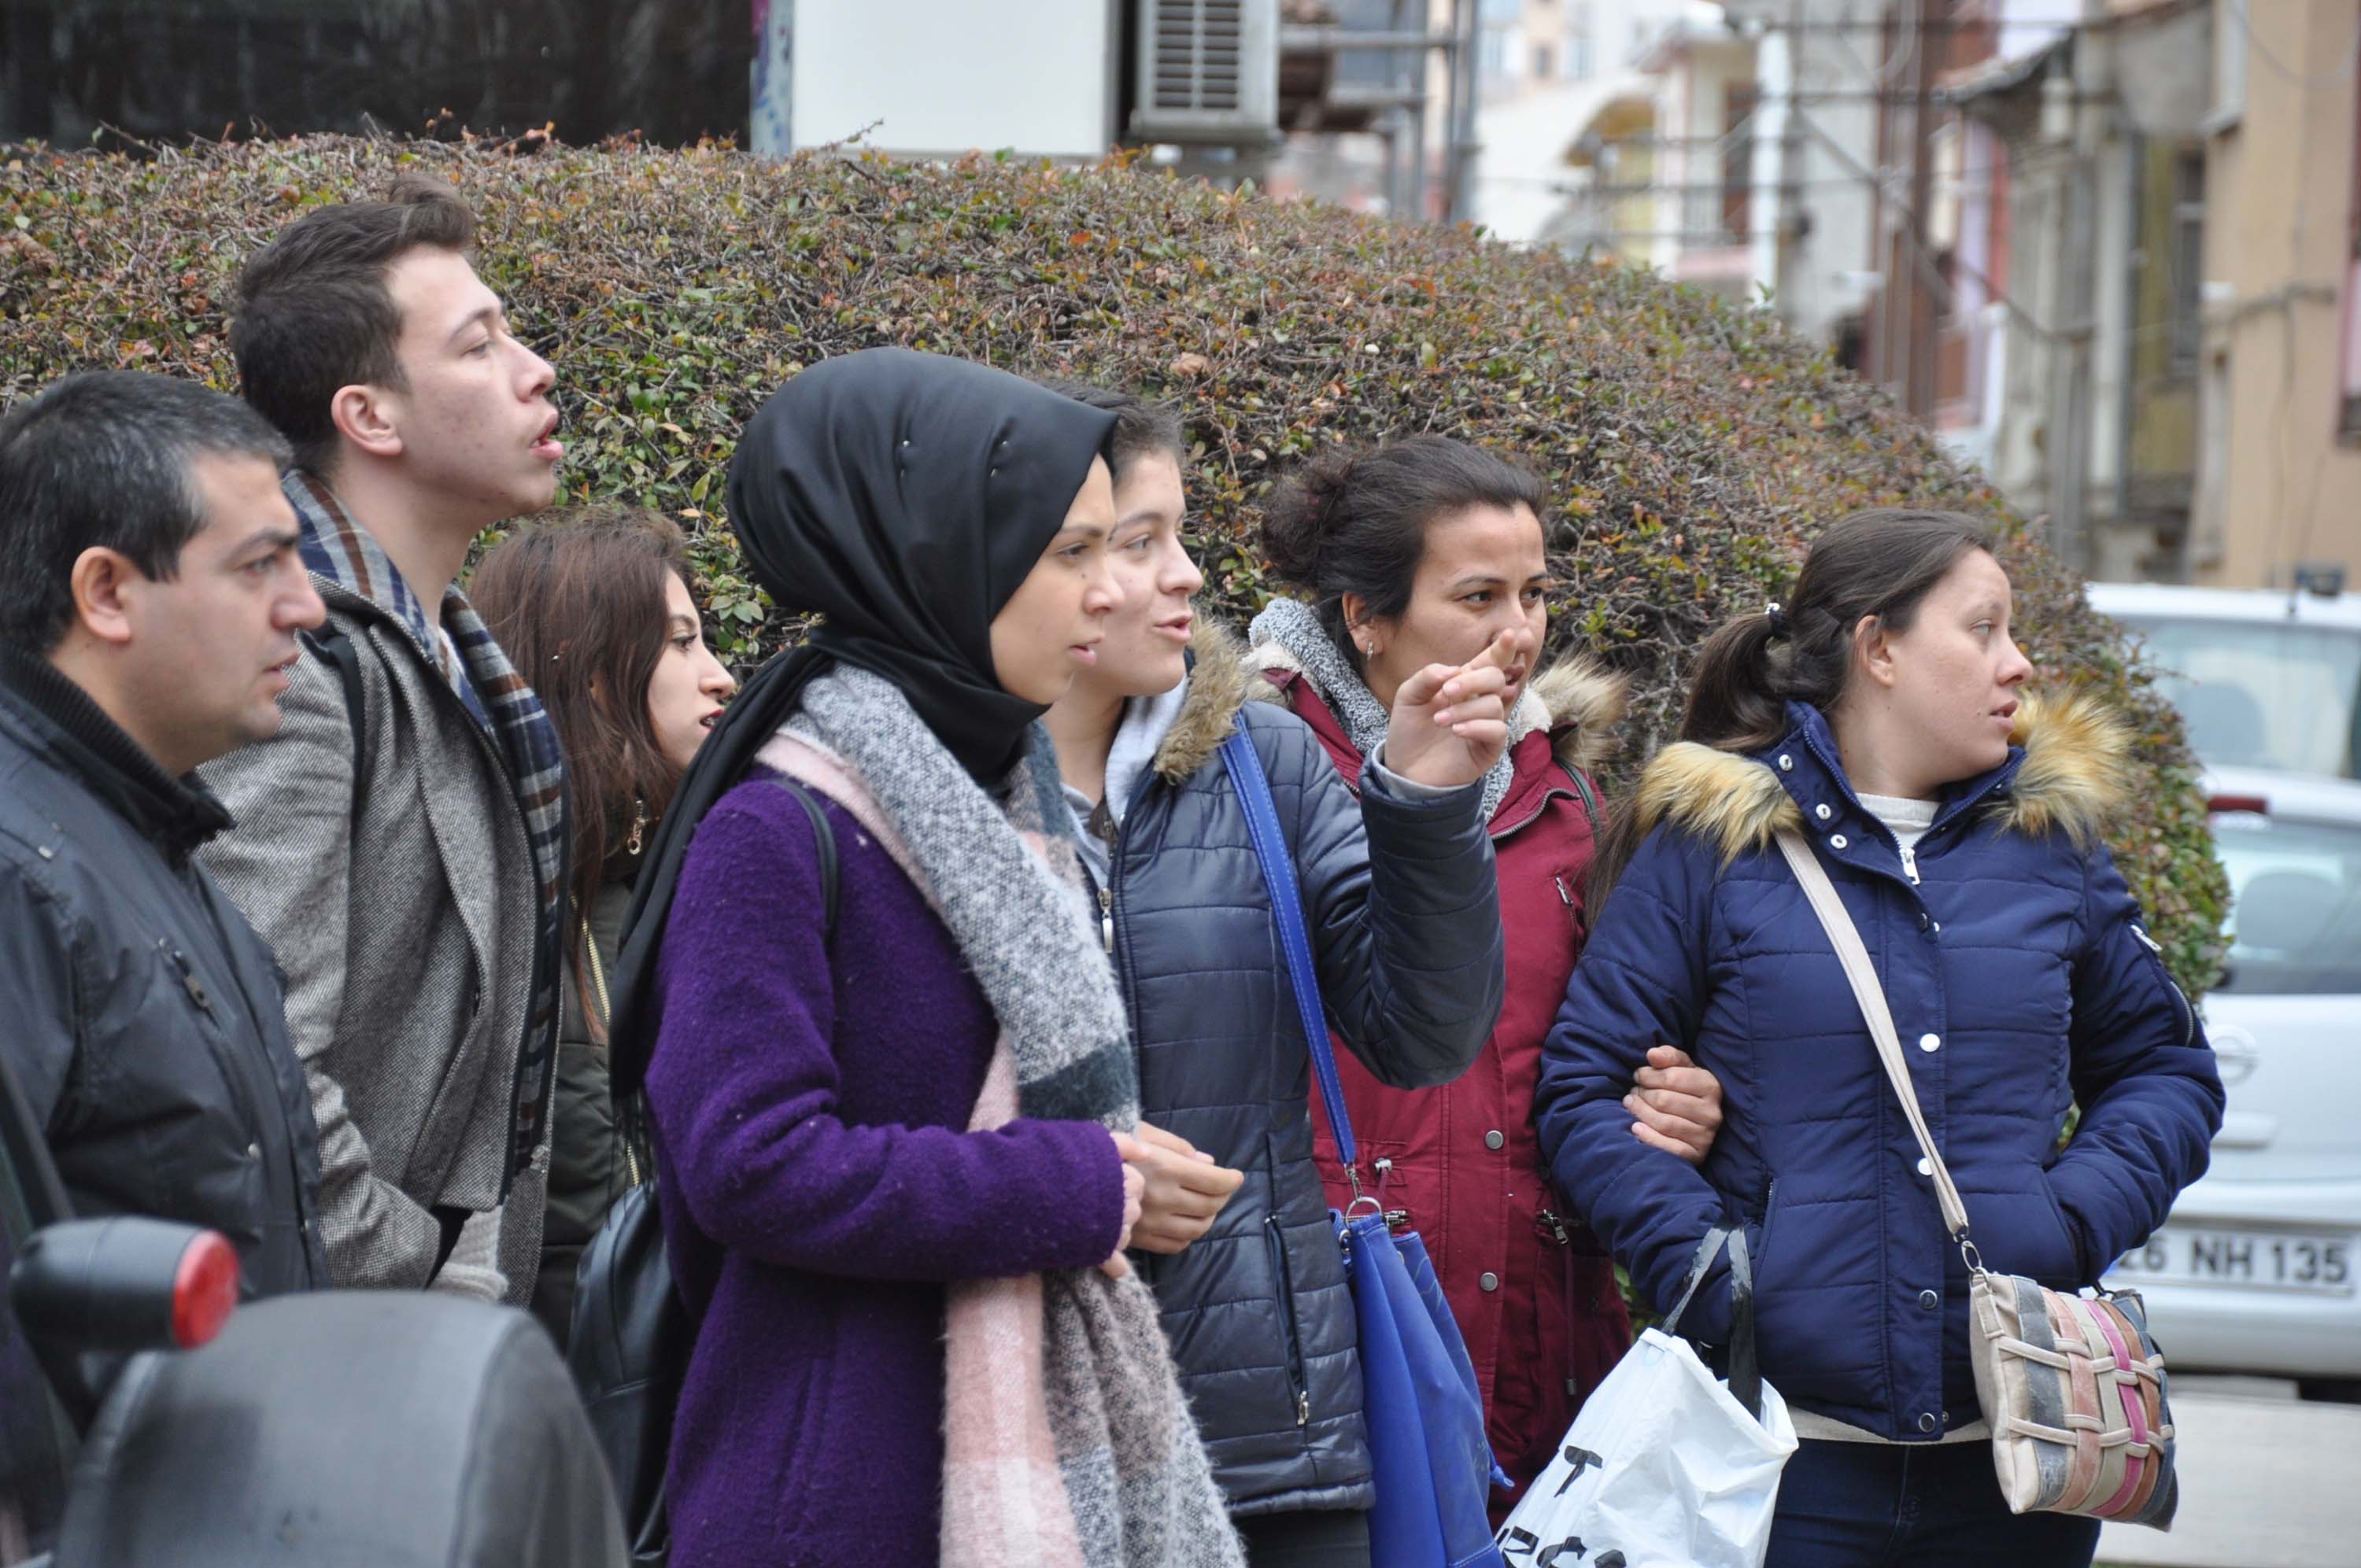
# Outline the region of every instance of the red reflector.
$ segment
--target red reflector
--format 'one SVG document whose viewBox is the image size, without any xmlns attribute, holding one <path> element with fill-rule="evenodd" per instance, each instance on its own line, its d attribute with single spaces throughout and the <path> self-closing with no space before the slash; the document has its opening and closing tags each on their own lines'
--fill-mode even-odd
<svg viewBox="0 0 2361 1568">
<path fill-rule="evenodd" d="M 2256 795 L 2216 795 L 2208 800 L 2208 811 L 2213 814 L 2247 813 L 2268 816 L 2268 803 L 2266 797 Z"/>
<path fill-rule="evenodd" d="M 203 1346 L 217 1335 L 237 1302 L 240 1266 L 234 1247 L 218 1233 L 207 1232 L 199 1235 L 183 1252 L 175 1271 L 172 1297 L 172 1341 L 180 1349 L 192 1350 Z"/>
</svg>

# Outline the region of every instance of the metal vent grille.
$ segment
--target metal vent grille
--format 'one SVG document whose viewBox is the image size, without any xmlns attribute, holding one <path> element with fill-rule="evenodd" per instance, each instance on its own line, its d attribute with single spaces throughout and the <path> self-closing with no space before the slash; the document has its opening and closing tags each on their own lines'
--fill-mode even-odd
<svg viewBox="0 0 2361 1568">
<path fill-rule="evenodd" d="M 1134 9 L 1130 137 L 1137 141 L 1224 146 L 1266 151 L 1278 142 L 1279 0 L 1127 0 Z"/>
<path fill-rule="evenodd" d="M 1234 112 L 1239 109 L 1244 0 L 1153 0 L 1153 102 L 1156 109 Z"/>
</svg>

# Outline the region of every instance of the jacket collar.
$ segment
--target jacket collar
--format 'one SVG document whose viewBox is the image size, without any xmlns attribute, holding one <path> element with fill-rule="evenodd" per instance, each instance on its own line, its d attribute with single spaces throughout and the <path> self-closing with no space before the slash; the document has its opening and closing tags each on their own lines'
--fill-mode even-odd
<svg viewBox="0 0 2361 1568">
<path fill-rule="evenodd" d="M 1194 776 L 1209 763 L 1230 731 L 1247 696 L 1248 680 L 1240 642 L 1213 618 L 1201 615 L 1192 632 L 1186 692 L 1179 711 L 1157 749 L 1151 768 L 1165 784 L 1177 785 Z"/>
<path fill-rule="evenodd" d="M 177 868 L 217 833 L 234 825 L 229 812 L 192 776 L 174 779 L 79 685 L 45 659 L 0 647 L 0 681 L 48 740 L 50 756 L 78 776 L 90 792 L 124 817 Z"/>
<path fill-rule="evenodd" d="M 1818 708 L 1791 702 L 1789 732 L 1776 743 L 1749 756 L 1688 741 L 1666 745 L 1646 768 L 1634 798 L 1642 834 L 1666 821 L 1718 844 L 1725 861 L 1768 846 L 1778 830 L 1825 830 L 1872 818 L 1845 775 L 1832 731 Z M 2128 791 L 2130 733 L 2124 722 L 2094 697 L 2070 693 L 2061 696 L 2030 696 L 2020 705 L 2006 761 L 1983 774 L 1948 787 L 1930 834 L 1973 812 L 1993 816 L 2004 828 L 2037 838 L 2057 830 L 2086 847 Z"/>
<path fill-rule="evenodd" d="M 344 590 L 346 594 L 381 611 L 405 628 L 429 662 L 448 675 L 439 625 L 373 537 L 354 521 L 324 477 L 294 468 L 283 477 L 281 488 L 299 517 L 301 554 L 308 571 Z"/>
</svg>

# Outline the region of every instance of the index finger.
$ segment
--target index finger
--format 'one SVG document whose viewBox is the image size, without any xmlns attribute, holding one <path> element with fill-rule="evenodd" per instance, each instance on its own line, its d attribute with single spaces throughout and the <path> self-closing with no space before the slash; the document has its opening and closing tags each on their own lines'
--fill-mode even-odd
<svg viewBox="0 0 2361 1568">
<path fill-rule="evenodd" d="M 1513 663 L 1523 641 L 1523 634 L 1520 629 L 1504 630 L 1477 655 L 1461 667 L 1466 670 L 1490 668 L 1506 669 Z"/>
</svg>

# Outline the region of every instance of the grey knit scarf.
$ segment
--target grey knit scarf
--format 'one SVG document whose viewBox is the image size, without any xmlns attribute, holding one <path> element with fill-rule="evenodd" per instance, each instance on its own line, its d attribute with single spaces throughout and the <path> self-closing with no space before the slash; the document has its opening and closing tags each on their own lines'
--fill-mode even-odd
<svg viewBox="0 0 2361 1568">
<path fill-rule="evenodd" d="M 1249 641 L 1257 650 L 1271 645 L 1283 651 L 1336 717 L 1364 760 L 1373 754 L 1387 737 L 1390 716 L 1323 628 L 1312 608 L 1295 599 L 1274 598 L 1249 625 Z M 1514 779 L 1513 747 L 1507 747 L 1483 778 L 1482 820 L 1489 823 Z"/>
<path fill-rule="evenodd" d="M 1075 1563 L 1086 1568 L 1243 1568 L 1243 1555 L 1180 1389 L 1152 1293 L 1137 1276 L 1117 1280 L 1091 1269 L 954 1285 L 950 1309 L 943 1563 L 984 1568 Z M 978 785 L 886 679 L 841 664 L 815 678 L 764 760 L 827 790 L 871 824 L 936 908 L 994 1010 L 1016 1081 L 1011 1094 L 988 1075 L 977 1124 L 989 1126 L 995 1092 L 1006 1102 L 999 1116 L 1093 1121 L 1120 1131 L 1137 1125 L 1139 1094 L 1127 1017 L 1084 899 L 1053 751 L 1038 726 L 1002 803 Z M 1027 1427 L 1022 1410 L 1046 1414 Z"/>
</svg>

